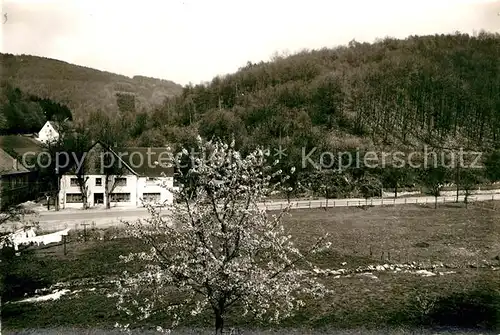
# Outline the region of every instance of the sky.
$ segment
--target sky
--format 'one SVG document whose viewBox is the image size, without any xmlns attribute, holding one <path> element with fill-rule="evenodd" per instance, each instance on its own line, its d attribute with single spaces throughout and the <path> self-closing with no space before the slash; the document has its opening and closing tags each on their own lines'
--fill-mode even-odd
<svg viewBox="0 0 500 335">
<path fill-rule="evenodd" d="M 171 80 L 183 85 L 211 80 L 214 76 L 234 72 L 249 62 L 267 61 L 276 52 L 294 52 L 304 49 L 316 49 L 346 44 L 354 39 L 360 42 L 372 42 L 377 38 L 389 37 L 404 38 L 410 35 L 420 35 L 458 31 L 470 33 L 483 29 L 500 33 L 500 1 L 474 0 L 421 0 L 417 1 L 389 0 L 205 0 L 2 0 L 2 21 L 8 20 L 1 26 L 0 43 L 2 53 L 27 54 L 47 57 L 129 76 L 142 75 Z"/>
</svg>

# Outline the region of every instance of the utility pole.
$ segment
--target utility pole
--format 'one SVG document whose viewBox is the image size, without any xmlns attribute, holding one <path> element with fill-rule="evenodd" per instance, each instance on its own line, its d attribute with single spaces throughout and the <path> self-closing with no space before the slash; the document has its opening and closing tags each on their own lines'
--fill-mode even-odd
<svg viewBox="0 0 500 335">
<path fill-rule="evenodd" d="M 455 180 L 456 184 L 456 203 L 460 202 L 459 201 L 459 187 L 460 189 L 459 180 L 459 168 L 460 168 L 458 163 L 456 163 L 456 176 Z"/>
<path fill-rule="evenodd" d="M 56 211 L 59 211 L 60 209 L 59 197 L 60 187 L 60 179 L 59 170 L 57 166 L 55 167 L 56 181 L 57 185 L 56 186 L 56 192 L 55 203 Z"/>
</svg>

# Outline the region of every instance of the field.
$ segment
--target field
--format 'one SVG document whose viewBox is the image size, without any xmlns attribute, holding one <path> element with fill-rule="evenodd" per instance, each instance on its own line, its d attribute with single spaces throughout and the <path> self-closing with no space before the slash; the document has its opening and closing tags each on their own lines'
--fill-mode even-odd
<svg viewBox="0 0 500 335">
<path fill-rule="evenodd" d="M 324 276 L 323 280 L 335 293 L 320 301 L 309 301 L 307 306 L 278 327 L 243 319 L 236 314 L 229 316 L 228 325 L 250 331 L 279 330 L 283 333 L 343 333 L 352 334 L 399 333 L 404 329 L 408 333 L 423 333 L 425 329 L 445 329 L 450 332 L 456 328 L 486 332 L 500 329 L 500 214 L 498 202 L 482 202 L 471 204 L 467 210 L 462 204 L 445 204 L 435 210 L 432 205 L 410 205 L 375 207 L 295 210 L 285 223 L 300 246 L 304 247 L 317 237 L 329 232 L 333 247 L 330 253 L 316 257 L 313 261 L 321 267 L 338 270 Z M 119 262 L 118 255 L 143 248 L 138 242 L 123 237 L 120 230 L 115 228 L 104 231 L 90 231 L 85 242 L 79 233 L 72 236 L 64 256 L 63 245 L 27 251 L 9 261 L 2 303 L 2 326 L 7 333 L 25 329 L 34 329 L 31 334 L 67 333 L 101 334 L 123 318 L 115 309 L 113 299 L 105 296 L 111 291 L 112 281 L 126 268 Z M 52 289 L 67 289 L 72 292 L 54 301 L 31 303 L 14 303 L 26 294 L 31 297 L 36 289 L 49 288 L 52 284 Z M 204 316 L 195 320 L 189 320 L 184 326 L 198 329 L 212 326 L 210 317 Z"/>
</svg>

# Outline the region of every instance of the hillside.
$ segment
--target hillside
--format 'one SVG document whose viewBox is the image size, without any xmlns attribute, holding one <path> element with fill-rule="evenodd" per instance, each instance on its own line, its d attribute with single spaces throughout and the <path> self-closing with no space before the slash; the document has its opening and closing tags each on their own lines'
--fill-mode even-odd
<svg viewBox="0 0 500 335">
<path fill-rule="evenodd" d="M 280 146 L 284 155 L 276 168 L 289 171 L 292 166 L 300 170 L 287 182 L 293 192 L 312 191 L 325 196 L 372 196 L 381 192 L 380 183 L 389 188 L 414 188 L 417 184 L 437 194 L 436 187 L 454 182 L 465 190 L 486 180 L 500 181 L 500 82 L 500 35 L 482 32 L 474 36 L 458 33 L 449 35 L 413 36 L 403 39 L 386 38 L 370 44 L 352 41 L 347 45 L 329 49 L 307 50 L 291 55 L 277 55 L 269 62 L 249 63 L 234 73 L 214 78 L 210 83 L 180 88 L 171 83 L 141 76 L 129 78 L 55 61 L 44 61 L 37 57 L 4 55 L 3 60 L 8 62 L 4 94 L 0 96 L 0 129 L 3 123 L 10 129 L 4 135 L 18 134 L 50 118 L 66 119 L 70 109 L 83 138 L 124 146 L 182 146 L 196 150 L 198 135 L 207 138 L 235 139 L 236 146 L 244 152 L 258 145 L 270 148 L 273 161 Z M 483 152 L 480 163 L 487 168 L 487 176 L 473 169 L 429 169 L 430 165 L 417 167 L 407 165 L 401 170 L 395 153 L 415 156 L 419 163 L 428 160 L 422 149 L 460 149 Z M 369 151 L 376 156 L 377 163 L 386 162 L 385 166 L 369 167 L 363 154 Z M 441 153 L 433 164 L 449 164 L 452 158 Z M 329 168 L 341 168 L 347 175 L 332 174 Z M 338 154 L 347 151 L 351 153 L 346 169 L 346 157 Z M 326 169 L 317 173 L 315 168 L 318 163 Z M 387 161 L 381 153 L 390 155 Z M 119 115 L 110 112 L 120 110 Z"/>
<path fill-rule="evenodd" d="M 154 105 L 161 104 L 165 98 L 181 93 L 182 87 L 174 82 L 140 76 L 128 77 L 72 64 L 57 60 L 35 56 L 23 55 L 0 54 L 0 66 L 2 70 L 0 79 L 28 94 L 49 99 L 68 106 L 76 120 L 86 119 L 90 110 L 101 110 L 107 112 L 118 111 L 118 104 L 122 103 L 122 108 L 126 110 L 150 110 Z"/>
<path fill-rule="evenodd" d="M 280 144 L 287 148 L 287 157 L 297 163 L 303 149 L 337 150 L 412 150 L 427 145 L 440 148 L 461 147 L 488 151 L 500 144 L 500 35 L 483 32 L 475 36 L 458 33 L 450 35 L 411 36 L 403 40 L 386 38 L 370 44 L 352 41 L 347 45 L 329 49 L 307 50 L 288 56 L 277 55 L 269 62 L 249 63 L 235 73 L 215 78 L 208 84 L 184 87 L 165 81 L 139 76 L 131 78 L 37 57 L 2 55 L 6 67 L 3 76 L 26 92 L 43 97 L 47 96 L 59 103 L 67 104 L 77 118 L 87 116 L 87 127 L 95 134 L 118 135 L 124 137 L 110 141 L 139 146 L 161 146 L 168 142 L 192 146 L 198 133 L 207 138 L 214 136 L 228 139 L 234 135 L 238 146 L 246 148 L 258 144 L 276 148 Z M 114 111 L 119 107 L 121 111 L 132 111 L 118 118 L 99 113 L 98 108 Z M 55 111 L 61 116 L 65 111 Z"/>
<path fill-rule="evenodd" d="M 289 56 L 276 56 L 271 62 L 249 63 L 235 73 L 213 79 L 210 84 L 185 87 L 181 96 L 170 99 L 152 114 L 144 131 L 149 132 L 148 138 L 159 138 L 158 142 L 191 141 L 198 131 L 205 137 L 218 136 L 228 138 L 234 133 L 239 145 L 256 144 L 275 145 L 279 142 L 291 149 L 317 146 L 327 149 L 380 148 L 413 148 L 427 144 L 440 147 L 454 147 L 458 146 L 491 148 L 500 142 L 500 35 L 482 32 L 476 36 L 464 34 L 425 36 L 411 36 L 403 40 L 385 38 L 372 44 L 353 41 L 337 48 L 305 51 Z"/>
</svg>

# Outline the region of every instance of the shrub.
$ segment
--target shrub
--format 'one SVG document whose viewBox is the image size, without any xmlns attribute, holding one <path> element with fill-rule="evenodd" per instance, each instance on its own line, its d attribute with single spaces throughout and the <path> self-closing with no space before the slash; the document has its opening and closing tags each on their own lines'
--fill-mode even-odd
<svg viewBox="0 0 500 335">
<path fill-rule="evenodd" d="M 433 308 L 428 315 L 428 320 L 432 325 L 447 326 L 453 326 L 463 328 L 479 328 L 495 330 L 500 328 L 500 290 L 486 286 L 469 291 L 455 293 L 437 300 Z"/>
</svg>

